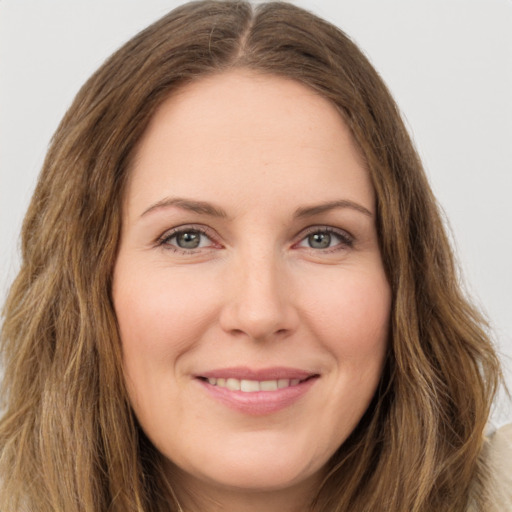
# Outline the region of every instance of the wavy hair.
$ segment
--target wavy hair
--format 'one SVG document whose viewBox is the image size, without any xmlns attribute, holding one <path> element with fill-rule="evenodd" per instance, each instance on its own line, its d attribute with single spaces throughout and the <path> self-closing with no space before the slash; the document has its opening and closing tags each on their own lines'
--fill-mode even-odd
<svg viewBox="0 0 512 512">
<path fill-rule="evenodd" d="M 155 109 L 175 90 L 210 74 L 240 67 L 297 80 L 331 101 L 350 128 L 366 161 L 377 196 L 377 225 L 381 253 L 393 295 L 389 352 L 379 388 L 360 424 L 329 461 L 329 471 L 309 509 L 320 512 L 359 512 L 381 510 L 397 512 L 453 512 L 465 510 L 470 501 L 483 509 L 483 497 L 471 484 L 486 479 L 481 459 L 483 432 L 501 372 L 484 320 L 464 296 L 438 208 L 400 114 L 386 86 L 360 50 L 342 31 L 304 10 L 287 3 L 265 3 L 255 7 L 244 1 L 206 1 L 189 3 L 173 11 L 134 37 L 103 64 L 82 88 L 54 135 L 22 228 L 22 266 L 5 303 L 1 346 L 5 375 L 3 381 L 3 417 L 0 423 L 0 509 L 4 512 L 136 512 L 167 512 L 178 509 L 171 498 L 173 482 L 164 474 L 162 458 L 138 426 L 127 397 L 121 366 L 121 345 L 111 298 L 111 280 L 120 235 L 122 198 L 133 152 Z"/>
</svg>

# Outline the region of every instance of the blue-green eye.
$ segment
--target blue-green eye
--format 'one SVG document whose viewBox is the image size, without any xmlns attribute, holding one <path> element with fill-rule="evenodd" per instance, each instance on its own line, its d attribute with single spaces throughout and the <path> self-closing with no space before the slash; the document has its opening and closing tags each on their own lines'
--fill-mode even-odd
<svg viewBox="0 0 512 512">
<path fill-rule="evenodd" d="M 186 249 L 194 249 L 199 247 L 201 242 L 201 238 L 202 234 L 196 231 L 186 231 L 184 232 L 180 232 L 173 237 L 176 239 L 176 245 L 181 248 Z"/>
<path fill-rule="evenodd" d="M 324 228 L 320 229 L 316 229 L 311 231 L 303 238 L 299 244 L 299 246 L 317 250 L 331 249 L 353 247 L 353 240 L 351 236 L 340 230 L 335 230 L 332 228 Z"/>
<path fill-rule="evenodd" d="M 310 234 L 307 238 L 308 244 L 311 248 L 318 249 L 323 249 L 327 248 L 331 246 L 332 237 L 330 233 L 321 232 Z"/>
<path fill-rule="evenodd" d="M 190 251 L 201 248 L 211 246 L 213 242 L 204 232 L 196 228 L 184 228 L 182 229 L 176 229 L 170 233 L 166 233 L 160 240 L 160 245 L 179 250 Z"/>
</svg>

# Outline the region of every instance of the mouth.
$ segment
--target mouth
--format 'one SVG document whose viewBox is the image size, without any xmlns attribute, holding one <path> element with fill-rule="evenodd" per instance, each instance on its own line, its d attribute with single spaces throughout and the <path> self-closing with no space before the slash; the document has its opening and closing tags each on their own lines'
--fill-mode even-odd
<svg viewBox="0 0 512 512">
<path fill-rule="evenodd" d="M 213 377 L 208 378 L 204 377 L 197 377 L 201 380 L 213 386 L 224 388 L 230 391 L 240 391 L 246 393 L 253 393 L 263 391 L 269 392 L 296 386 L 311 379 L 318 377 L 318 375 L 314 374 L 302 379 L 296 378 L 292 379 L 284 378 L 278 379 L 260 380 L 231 378 Z"/>
<path fill-rule="evenodd" d="M 317 373 L 297 369 L 285 368 L 272 368 L 260 370 L 239 367 L 210 371 L 195 376 L 196 381 L 200 383 L 205 391 L 216 401 L 244 414 L 255 415 L 265 415 L 278 412 L 296 403 L 307 394 L 321 376 Z"/>
</svg>

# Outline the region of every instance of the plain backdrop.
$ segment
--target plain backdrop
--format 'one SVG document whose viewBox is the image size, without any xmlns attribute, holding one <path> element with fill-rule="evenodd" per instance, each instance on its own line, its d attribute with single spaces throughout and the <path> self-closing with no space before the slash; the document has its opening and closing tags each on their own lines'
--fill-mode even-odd
<svg viewBox="0 0 512 512">
<path fill-rule="evenodd" d="M 507 371 L 511 374 L 512 338 L 512 91 L 512 0 L 306 0 L 294 2 L 337 24 L 360 45 L 389 86 L 400 107 L 423 160 L 434 190 L 446 214 L 467 287 L 477 304 L 487 312 Z M 51 136 L 82 83 L 117 48 L 134 34 L 182 2 L 164 0 L 0 0 L 0 303 L 4 300 L 7 289 L 19 266 L 18 232 Z M 493 419 L 496 424 L 512 421 L 512 409 L 502 395 Z"/>
</svg>

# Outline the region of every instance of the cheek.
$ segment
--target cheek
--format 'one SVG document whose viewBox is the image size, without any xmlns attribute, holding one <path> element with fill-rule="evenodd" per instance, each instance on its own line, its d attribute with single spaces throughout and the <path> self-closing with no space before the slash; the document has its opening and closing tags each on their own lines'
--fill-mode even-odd
<svg viewBox="0 0 512 512">
<path fill-rule="evenodd" d="M 328 356 L 328 369 L 324 391 L 319 399 L 317 415 L 324 428 L 317 433 L 325 439 L 326 457 L 330 456 L 345 440 L 356 427 L 371 401 L 380 381 L 388 347 L 391 291 L 381 266 L 375 265 L 374 270 L 347 268 L 316 276 L 307 283 L 303 310 L 301 315 L 313 336 Z"/>
<path fill-rule="evenodd" d="M 148 349 L 164 340 L 172 348 L 187 343 L 194 330 L 198 329 L 213 312 L 215 299 L 211 296 L 215 291 L 202 280 L 200 287 L 190 274 L 182 275 L 178 272 L 141 273 L 117 272 L 116 279 L 119 285 L 114 287 L 114 303 L 124 345 L 134 341 Z"/>
<path fill-rule="evenodd" d="M 325 409 L 331 411 L 331 425 L 345 425 L 341 430 L 342 436 L 337 440 L 341 442 L 356 425 L 371 401 L 380 380 L 388 346 L 391 299 L 391 291 L 384 274 L 377 265 L 374 272 L 338 272 L 322 283 L 322 279 L 316 279 L 310 290 L 309 313 L 307 318 L 316 338 L 330 355 L 331 364 L 335 371 L 329 374 L 329 387 L 331 391 L 325 398 Z M 337 403 L 338 407 L 333 408 L 332 403 Z"/>
<path fill-rule="evenodd" d="M 129 265 L 120 260 L 114 275 L 113 298 L 122 344 L 123 370 L 129 395 L 136 414 L 146 431 L 151 432 L 156 428 L 153 424 L 156 411 L 169 411 L 170 404 L 174 404 L 172 414 L 176 414 L 176 408 L 180 405 L 179 394 L 185 382 L 179 370 L 181 357 L 191 352 L 211 323 L 211 319 L 219 315 L 215 308 L 218 301 L 215 290 L 194 278 L 194 274 L 157 267 L 158 270 L 149 271 Z"/>
<path fill-rule="evenodd" d="M 344 360 L 359 359 L 383 353 L 387 344 L 391 304 L 391 294 L 389 285 L 383 273 L 378 266 L 374 272 L 342 272 L 333 275 L 325 281 L 316 279 L 309 288 L 309 300 L 304 312 L 310 320 L 316 331 L 319 338 L 329 345 L 331 350 Z"/>
<path fill-rule="evenodd" d="M 116 270 L 113 292 L 114 304 L 119 326 L 123 355 L 123 365 L 129 388 L 134 383 L 137 389 L 159 387 L 177 376 L 169 369 L 175 368 L 181 356 L 191 350 L 211 324 L 211 319 L 218 316 L 218 302 L 215 289 L 203 280 L 200 284 L 191 273 L 163 271 L 155 272 L 144 272 L 120 265 Z"/>
</svg>

